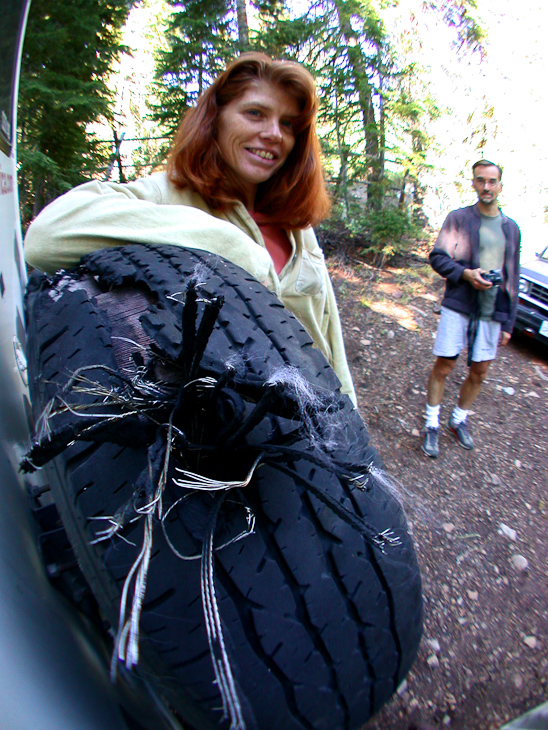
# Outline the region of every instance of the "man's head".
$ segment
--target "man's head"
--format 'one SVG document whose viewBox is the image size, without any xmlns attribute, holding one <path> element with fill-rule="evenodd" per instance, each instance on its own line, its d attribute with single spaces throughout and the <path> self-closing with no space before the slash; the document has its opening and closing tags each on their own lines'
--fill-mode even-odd
<svg viewBox="0 0 548 730">
<path fill-rule="evenodd" d="M 482 159 L 474 164 L 472 168 L 473 174 L 473 180 L 472 185 L 478 196 L 478 201 L 480 208 L 484 212 L 488 213 L 498 209 L 497 203 L 497 199 L 502 189 L 501 176 L 502 178 L 502 170 L 500 166 L 487 160 Z"/>
</svg>

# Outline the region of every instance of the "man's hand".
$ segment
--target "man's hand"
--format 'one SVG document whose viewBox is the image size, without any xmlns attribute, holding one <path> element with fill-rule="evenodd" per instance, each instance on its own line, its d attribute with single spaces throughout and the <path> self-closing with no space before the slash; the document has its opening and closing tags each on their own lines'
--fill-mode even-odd
<svg viewBox="0 0 548 730">
<path fill-rule="evenodd" d="M 492 283 L 482 278 L 482 274 L 486 272 L 480 268 L 475 269 L 466 269 L 463 271 L 462 278 L 469 283 L 476 289 L 482 291 L 492 288 Z"/>
<path fill-rule="evenodd" d="M 511 334 L 507 332 L 503 331 L 501 331 L 500 338 L 500 345 L 502 346 L 506 346 L 511 338 Z"/>
</svg>

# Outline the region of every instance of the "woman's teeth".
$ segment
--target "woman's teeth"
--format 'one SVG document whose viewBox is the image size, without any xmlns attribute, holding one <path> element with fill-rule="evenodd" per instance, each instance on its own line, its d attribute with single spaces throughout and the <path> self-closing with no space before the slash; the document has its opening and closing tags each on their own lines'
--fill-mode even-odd
<svg viewBox="0 0 548 730">
<path fill-rule="evenodd" d="M 270 152 L 265 151 L 251 148 L 250 151 L 260 157 L 267 160 L 271 160 L 274 159 L 274 155 Z"/>
</svg>

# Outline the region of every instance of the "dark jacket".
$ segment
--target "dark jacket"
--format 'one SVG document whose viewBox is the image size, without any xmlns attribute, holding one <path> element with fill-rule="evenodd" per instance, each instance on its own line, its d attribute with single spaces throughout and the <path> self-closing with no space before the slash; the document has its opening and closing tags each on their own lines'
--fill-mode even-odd
<svg viewBox="0 0 548 730">
<path fill-rule="evenodd" d="M 477 290 L 461 278 L 465 269 L 475 269 L 479 267 L 479 233 L 481 217 L 477 204 L 453 211 L 447 217 L 440 231 L 434 247 L 429 256 L 430 264 L 435 271 L 447 280 L 442 306 L 470 315 L 476 311 L 477 299 Z M 511 333 L 514 325 L 518 300 L 520 242 L 520 229 L 513 220 L 502 215 L 502 227 L 506 240 L 505 258 L 502 273 L 503 281 L 497 294 L 493 319 L 502 323 L 502 330 Z"/>
</svg>

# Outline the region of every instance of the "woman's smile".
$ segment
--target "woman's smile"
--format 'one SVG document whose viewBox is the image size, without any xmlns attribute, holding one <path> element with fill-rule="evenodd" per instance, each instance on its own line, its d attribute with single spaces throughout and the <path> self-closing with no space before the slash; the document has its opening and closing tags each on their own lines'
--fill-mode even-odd
<svg viewBox="0 0 548 730">
<path fill-rule="evenodd" d="M 253 149 L 248 150 L 254 154 L 255 154 L 264 159 L 269 160 L 275 159 L 275 155 L 272 153 L 264 150 L 254 149 Z"/>
</svg>

